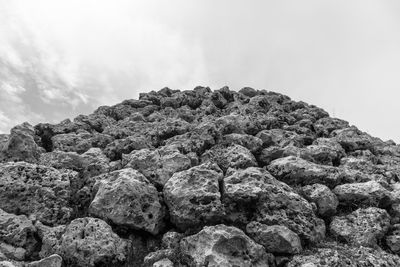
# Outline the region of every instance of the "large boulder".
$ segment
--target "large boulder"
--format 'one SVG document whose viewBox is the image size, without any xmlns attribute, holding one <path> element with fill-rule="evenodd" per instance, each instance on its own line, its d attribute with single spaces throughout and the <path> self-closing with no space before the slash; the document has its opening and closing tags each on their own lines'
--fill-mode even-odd
<svg viewBox="0 0 400 267">
<path fill-rule="evenodd" d="M 337 195 L 340 205 L 353 207 L 354 206 L 365 206 L 388 207 L 392 204 L 392 195 L 390 191 L 389 191 L 379 183 L 375 181 L 367 181 L 369 182 L 357 183 L 352 183 L 339 185 L 334 188 L 333 192 Z"/>
<path fill-rule="evenodd" d="M 252 222 L 246 226 L 246 233 L 258 243 L 264 246 L 267 252 L 273 253 L 284 254 L 299 254 L 302 250 L 301 241 L 298 235 L 286 227 L 278 225 L 272 225 L 268 226 L 257 222 Z"/>
<path fill-rule="evenodd" d="M 224 266 L 239 266 L 248 267 L 253 266 L 266 267 L 270 266 L 269 261 L 269 255 L 267 254 L 262 246 L 256 243 L 243 233 L 244 232 L 237 228 L 220 224 L 215 226 L 204 227 L 203 230 L 196 234 L 185 238 L 181 240 L 180 245 L 182 254 L 187 257 L 189 266 L 207 266 L 211 267 Z"/>
<path fill-rule="evenodd" d="M 323 184 L 329 187 L 333 187 L 337 185 L 342 183 L 344 177 L 341 171 L 337 168 L 330 166 L 321 165 L 313 163 L 295 156 L 287 156 L 289 157 L 280 158 L 275 160 L 267 167 L 271 174 L 280 180 L 290 185 L 310 185 L 316 183 Z"/>
<path fill-rule="evenodd" d="M 217 163 L 220 168 L 225 172 L 228 168 L 232 168 L 241 169 L 253 166 L 257 166 L 256 160 L 253 154 L 249 150 L 242 146 L 235 144 L 227 146 L 218 145 L 205 152 L 201 157 L 201 161 L 204 162 L 210 161 L 209 162 Z"/>
<path fill-rule="evenodd" d="M 315 215 L 313 209 L 312 205 L 299 195 L 291 188 L 287 185 L 277 180 L 266 171 L 260 168 L 251 167 L 244 170 L 233 170 L 229 171 L 223 181 L 223 201 L 227 215 L 226 219 L 237 224 L 245 224 L 251 221 L 257 221 L 267 225 L 280 225 L 285 226 L 298 235 L 307 243 L 314 243 L 320 241 L 325 236 L 325 227 L 324 222 Z"/>
<path fill-rule="evenodd" d="M 318 213 L 321 217 L 328 218 L 336 213 L 337 205 L 338 207 L 339 202 L 336 196 L 327 186 L 319 184 L 315 184 L 311 185 L 305 186 L 301 188 L 301 192 L 302 196 L 310 202 L 316 203 Z"/>
<path fill-rule="evenodd" d="M 340 129 L 334 131 L 329 135 L 332 137 L 348 152 L 359 150 L 373 150 L 373 147 L 378 144 L 382 144 L 384 142 L 377 138 L 373 138 L 368 134 L 359 130 L 353 126 L 348 128 Z"/>
<path fill-rule="evenodd" d="M 191 227 L 197 227 L 202 225 L 219 221 L 224 215 L 224 210 L 220 199 L 221 195 L 220 191 L 219 184 L 223 177 L 222 172 L 216 164 L 206 163 L 174 174 L 165 185 L 164 190 L 164 198 L 170 213 L 172 223 L 182 230 L 185 230 Z"/>
<path fill-rule="evenodd" d="M 185 155 L 181 154 L 177 149 L 172 148 L 170 149 L 164 147 L 156 150 L 143 149 L 134 151 L 128 155 L 123 155 L 123 159 L 122 164 L 127 168 L 131 168 L 135 169 L 139 171 L 150 181 L 154 184 L 158 186 L 163 187 L 165 183 L 169 180 L 174 173 L 182 171 L 187 169 L 191 167 L 191 162 L 190 158 Z"/>
<path fill-rule="evenodd" d="M 35 131 L 33 127 L 29 123 L 25 122 L 25 123 L 18 125 L 11 129 L 10 134 L 0 147 L 1 148 L 0 153 L 0 161 L 24 161 L 33 163 L 37 163 L 41 153 L 45 151 L 37 145 L 35 141 Z"/>
<path fill-rule="evenodd" d="M 96 194 L 89 208 L 90 213 L 105 220 L 108 220 L 117 225 L 128 227 L 139 230 L 144 230 L 155 235 L 161 230 L 163 223 L 164 209 L 161 204 L 156 188 L 139 172 L 130 168 L 126 168 L 96 177 L 97 181 L 94 186 Z"/>
<path fill-rule="evenodd" d="M 373 207 L 363 209 L 359 209 L 347 215 L 334 217 L 330 225 L 330 230 L 331 234 L 340 240 L 356 246 L 361 245 L 361 246 L 376 247 L 381 238 L 385 235 L 389 228 L 390 224 L 390 217 L 385 210 Z"/>
<path fill-rule="evenodd" d="M 71 181 L 78 179 L 78 174 L 73 171 L 60 171 L 50 167 L 21 162 L 15 163 L 6 163 L 0 164 L 0 208 L 9 213 L 22 214 L 30 216 L 50 225 L 67 223 L 72 213 L 72 208 L 70 207 L 71 187 Z"/>
<path fill-rule="evenodd" d="M 60 240 L 60 250 L 59 255 L 61 255 L 66 263 L 75 266 L 109 266 L 111 265 L 125 262 L 127 257 L 128 242 L 118 237 L 118 235 L 113 232 L 110 226 L 100 219 L 87 217 L 73 220 L 66 228 Z"/>
</svg>

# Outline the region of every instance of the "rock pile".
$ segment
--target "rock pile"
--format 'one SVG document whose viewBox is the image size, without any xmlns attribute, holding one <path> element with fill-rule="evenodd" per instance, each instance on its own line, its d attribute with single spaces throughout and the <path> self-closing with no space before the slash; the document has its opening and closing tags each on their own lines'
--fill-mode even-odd
<svg viewBox="0 0 400 267">
<path fill-rule="evenodd" d="M 0 135 L 0 266 L 152 266 L 156 267 L 245 266 L 297 267 L 336 266 L 400 266 L 400 145 L 373 137 L 342 120 L 329 117 L 328 113 L 318 107 L 295 101 L 281 94 L 247 87 L 235 92 L 226 87 L 213 91 L 206 87 L 197 87 L 193 90 L 182 91 L 167 89 L 140 94 L 139 100 L 126 100 L 114 106 L 101 106 L 93 113 L 55 124 L 42 123 L 34 126 L 24 123 L 13 128 L 9 134 Z"/>
</svg>

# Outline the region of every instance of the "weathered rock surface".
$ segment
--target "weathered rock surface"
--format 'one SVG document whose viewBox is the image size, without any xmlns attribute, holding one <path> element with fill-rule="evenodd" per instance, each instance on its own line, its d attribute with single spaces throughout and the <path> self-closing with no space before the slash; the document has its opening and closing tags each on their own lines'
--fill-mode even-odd
<svg viewBox="0 0 400 267">
<path fill-rule="evenodd" d="M 388 207 L 392 204 L 392 199 L 391 192 L 386 189 L 379 183 L 375 181 L 368 181 L 370 182 L 358 183 L 346 184 L 340 185 L 334 188 L 333 192 L 336 194 L 341 205 L 346 206 L 363 206 Z"/>
<path fill-rule="evenodd" d="M 139 230 L 144 230 L 153 234 L 157 234 L 163 225 L 164 208 L 161 205 L 156 188 L 139 172 L 129 168 L 108 173 L 96 178 L 97 182 L 94 186 L 96 194 L 89 208 L 90 213 L 105 220 L 108 220 L 117 225 L 124 226 Z"/>
<path fill-rule="evenodd" d="M 77 179 L 77 173 L 73 171 L 59 171 L 53 168 L 21 162 L 15 163 L 6 163 L 0 164 L 0 208 L 9 213 L 22 214 L 29 216 L 33 216 L 44 223 L 53 225 L 56 224 L 62 224 L 68 222 L 72 212 L 72 208 L 69 205 L 71 189 L 70 184 L 71 180 Z"/>
<path fill-rule="evenodd" d="M 323 221 L 314 214 L 312 206 L 306 200 L 296 193 L 287 185 L 277 180 L 266 171 L 262 169 L 252 167 L 247 169 L 229 172 L 223 181 L 223 201 L 228 218 L 228 220 L 238 223 L 247 223 L 251 221 L 257 221 L 267 225 L 280 225 L 285 226 L 297 234 L 307 242 L 317 242 L 325 237 L 325 226 Z"/>
<path fill-rule="evenodd" d="M 312 202 L 316 204 L 319 216 L 326 218 L 332 216 L 336 213 L 337 205 L 338 207 L 339 202 L 336 196 L 327 186 L 319 184 L 314 184 L 312 185 L 305 186 L 301 188 L 302 196 L 310 202 Z"/>
<path fill-rule="evenodd" d="M 192 227 L 220 221 L 225 214 L 221 199 L 219 184 L 223 177 L 222 172 L 216 164 L 206 163 L 174 174 L 165 185 L 164 190 L 164 197 L 170 213 L 172 223 L 177 227 L 183 230 Z"/>
<path fill-rule="evenodd" d="M 216 226 L 204 227 L 203 230 L 196 234 L 182 239 L 180 243 L 183 255 L 188 256 L 188 264 L 192 266 L 241 266 L 245 267 L 256 266 L 270 266 L 268 260 L 268 255 L 262 246 L 256 243 L 247 236 L 238 228 L 222 225 L 221 224 Z"/>
<path fill-rule="evenodd" d="M 28 263 L 26 266 L 29 267 L 61 267 L 62 265 L 62 259 L 59 255 L 55 254 L 45 258 L 38 261 Z"/>
<path fill-rule="evenodd" d="M 390 224 L 390 217 L 385 210 L 373 207 L 363 209 L 359 209 L 347 215 L 343 216 L 334 217 L 330 225 L 330 232 L 340 240 L 357 246 L 357 245 L 372 247 L 376 247 L 381 238 L 385 235 L 389 228 Z"/>
<path fill-rule="evenodd" d="M 296 234 L 285 226 L 275 225 L 271 225 L 269 226 L 255 222 L 252 222 L 246 226 L 246 233 L 251 237 L 258 243 L 264 246 L 267 252 L 273 253 L 284 254 L 297 254 L 301 252 L 302 248 L 301 241 L 297 234 Z"/>
</svg>

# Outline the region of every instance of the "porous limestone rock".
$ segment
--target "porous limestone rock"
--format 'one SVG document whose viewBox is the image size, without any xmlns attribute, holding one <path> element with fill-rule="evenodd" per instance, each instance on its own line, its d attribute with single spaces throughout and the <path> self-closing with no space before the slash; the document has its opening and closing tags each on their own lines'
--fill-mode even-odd
<svg viewBox="0 0 400 267">
<path fill-rule="evenodd" d="M 309 201 L 315 203 L 317 206 L 318 214 L 322 217 L 328 218 L 336 213 L 337 205 L 338 207 L 339 202 L 336 196 L 327 186 L 320 184 L 314 184 L 312 185 L 305 186 L 301 188 L 302 196 Z"/>
<path fill-rule="evenodd" d="M 201 165 L 193 167 L 187 170 L 176 173 L 168 180 L 164 187 L 164 198 L 170 213 L 172 223 L 180 229 L 185 230 L 189 228 L 219 221 L 224 215 L 224 210 L 220 199 L 221 197 L 219 186 L 219 182 L 223 177 L 222 172 L 216 164 L 205 163 Z"/>
<path fill-rule="evenodd" d="M 105 220 L 108 220 L 117 225 L 124 226 L 139 230 L 143 230 L 156 235 L 161 229 L 163 225 L 164 209 L 161 204 L 156 188 L 139 172 L 130 168 L 126 168 L 96 177 L 97 181 L 94 186 L 96 194 L 88 209 L 90 213 Z"/>
<path fill-rule="evenodd" d="M 38 261 L 28 263 L 26 266 L 27 267 L 62 267 L 62 259 L 59 255 L 55 254 L 51 255 Z"/>
<path fill-rule="evenodd" d="M 260 168 L 251 167 L 244 170 L 228 170 L 227 176 L 223 179 L 223 201 L 227 215 L 227 220 L 231 221 L 237 224 L 245 224 L 251 221 L 257 221 L 267 225 L 280 225 L 285 226 L 297 234 L 306 242 L 314 243 L 319 241 L 324 238 L 325 232 L 325 227 L 324 222 L 315 215 L 311 204 L 299 195 L 291 188 L 287 185 L 277 180 L 266 171 Z"/>
<path fill-rule="evenodd" d="M 379 183 L 375 181 L 367 181 L 369 182 L 344 184 L 336 186 L 333 191 L 336 194 L 339 201 L 342 206 L 355 206 L 353 207 L 362 206 L 390 207 L 392 201 L 392 197 L 391 192 L 386 189 Z"/>
<path fill-rule="evenodd" d="M 255 241 L 260 244 L 264 246 L 267 252 L 273 253 L 292 254 L 299 254 L 302 250 L 301 241 L 298 235 L 289 229 L 285 226 L 276 225 L 272 225 L 268 226 L 257 222 L 252 222 L 246 226 L 246 233 Z"/>
<path fill-rule="evenodd" d="M 374 207 L 359 209 L 347 215 L 334 217 L 330 225 L 330 230 L 331 234 L 340 240 L 353 245 L 358 246 L 358 245 L 372 247 L 376 247 L 381 238 L 385 235 L 389 228 L 390 224 L 390 217 L 385 210 Z"/>
<path fill-rule="evenodd" d="M 188 257 L 188 266 L 207 266 L 211 267 L 224 266 L 239 266 L 248 267 L 252 266 L 257 267 L 266 267 L 270 266 L 269 261 L 269 256 L 265 251 L 263 247 L 252 240 L 241 230 L 237 228 L 220 224 L 215 226 L 208 226 L 203 228 L 199 233 L 182 239 L 180 243 L 182 254 Z"/>
<path fill-rule="evenodd" d="M 71 180 L 77 179 L 77 173 L 73 171 L 60 171 L 53 168 L 22 162 L 15 163 L 6 163 L 0 164 L 0 208 L 9 213 L 24 214 L 28 216 L 32 216 L 44 223 L 52 225 L 57 224 L 67 223 L 72 213 L 72 209 L 69 205 L 71 191 L 70 184 Z"/>
</svg>

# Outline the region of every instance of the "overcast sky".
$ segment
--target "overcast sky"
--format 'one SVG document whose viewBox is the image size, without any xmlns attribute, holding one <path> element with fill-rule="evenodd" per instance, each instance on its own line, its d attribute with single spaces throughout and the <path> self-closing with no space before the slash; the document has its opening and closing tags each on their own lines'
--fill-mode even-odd
<svg viewBox="0 0 400 267">
<path fill-rule="evenodd" d="M 51 0 L 21 1 L 0 0 L 0 132 L 7 132 L 14 125 L 27 120 L 33 125 L 39 122 L 54 122 L 92 112 L 97 106 L 115 104 L 125 99 L 136 98 L 140 92 L 160 89 L 166 86 L 175 89 L 191 89 L 198 85 L 210 86 L 214 90 L 226 85 L 235 90 L 246 86 L 280 92 L 292 98 L 320 106 L 334 116 L 347 120 L 361 129 L 381 138 L 400 141 L 400 1 L 338 0 L 267 1 L 263 0 L 168 0 L 151 1 Z"/>
</svg>

